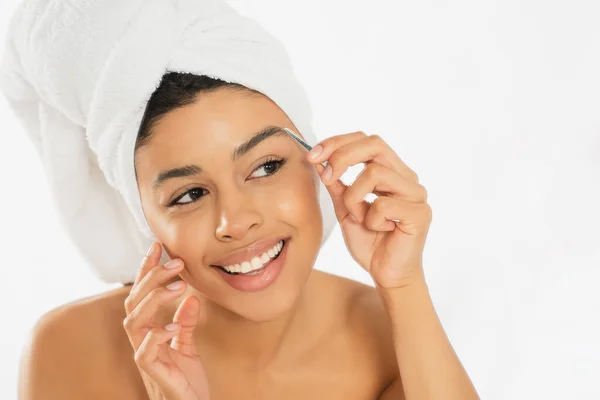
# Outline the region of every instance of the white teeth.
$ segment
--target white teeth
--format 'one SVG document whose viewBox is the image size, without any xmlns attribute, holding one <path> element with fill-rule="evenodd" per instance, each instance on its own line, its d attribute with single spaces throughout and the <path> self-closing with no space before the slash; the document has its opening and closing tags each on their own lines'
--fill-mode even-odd
<svg viewBox="0 0 600 400">
<path fill-rule="evenodd" d="M 244 274 L 261 268 L 273 258 L 277 256 L 281 250 L 283 246 L 283 240 L 279 242 L 272 248 L 263 253 L 259 256 L 254 257 L 251 261 L 245 261 L 239 264 L 232 265 L 221 267 L 229 272 L 240 273 Z"/>
<path fill-rule="evenodd" d="M 261 268 L 263 264 L 259 257 L 254 257 L 251 261 L 251 265 L 253 270 Z"/>
<path fill-rule="evenodd" d="M 250 272 L 252 269 L 252 267 L 250 263 L 246 261 L 242 263 L 241 264 L 241 272 L 244 273 Z"/>
</svg>

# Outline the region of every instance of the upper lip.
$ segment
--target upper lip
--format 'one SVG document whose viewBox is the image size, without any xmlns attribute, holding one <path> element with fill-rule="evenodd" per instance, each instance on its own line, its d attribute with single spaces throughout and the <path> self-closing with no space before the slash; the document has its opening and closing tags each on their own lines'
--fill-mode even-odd
<svg viewBox="0 0 600 400">
<path fill-rule="evenodd" d="M 272 236 L 255 241 L 241 249 L 232 252 L 225 257 L 215 261 L 210 265 L 221 266 L 219 267 L 226 266 L 242 263 L 244 261 L 249 261 L 256 256 L 259 256 L 271 249 L 279 242 L 286 239 L 286 237 L 278 236 L 277 237 Z"/>
</svg>

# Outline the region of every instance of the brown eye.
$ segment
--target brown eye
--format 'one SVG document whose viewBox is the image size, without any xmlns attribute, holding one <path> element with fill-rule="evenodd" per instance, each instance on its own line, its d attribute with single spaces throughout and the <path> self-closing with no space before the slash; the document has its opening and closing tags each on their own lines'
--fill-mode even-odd
<svg viewBox="0 0 600 400">
<path fill-rule="evenodd" d="M 177 198 L 169 205 L 183 205 L 195 202 L 196 201 L 200 198 L 201 198 L 204 193 L 205 190 L 201 188 L 193 188 Z"/>
<path fill-rule="evenodd" d="M 258 171 L 263 170 L 265 173 L 257 177 L 263 177 L 272 175 L 278 171 L 285 162 L 287 160 L 283 159 L 277 159 L 275 160 L 271 160 L 264 163 L 258 167 L 255 171 Z"/>
</svg>

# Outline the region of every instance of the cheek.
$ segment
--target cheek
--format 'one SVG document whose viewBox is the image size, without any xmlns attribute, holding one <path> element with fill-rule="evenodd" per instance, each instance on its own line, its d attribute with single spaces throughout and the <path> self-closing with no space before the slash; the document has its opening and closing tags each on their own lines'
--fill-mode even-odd
<svg viewBox="0 0 600 400">
<path fill-rule="evenodd" d="M 214 240 L 214 231 L 211 235 L 210 227 L 207 223 L 205 218 L 200 218 L 201 214 L 192 212 L 186 215 L 180 215 L 172 218 L 164 216 L 159 218 L 160 222 L 155 224 L 151 227 L 158 240 L 162 243 L 166 251 L 170 257 L 180 257 L 188 264 L 194 264 L 201 261 L 198 256 L 204 254 L 206 249 L 210 245 L 209 241 Z"/>
<path fill-rule="evenodd" d="M 318 212 L 318 199 L 312 192 L 312 187 L 307 187 L 303 190 L 298 190 L 301 188 L 294 188 L 288 191 L 280 191 L 272 204 L 276 209 L 279 216 L 286 221 L 295 221 L 294 225 L 301 225 L 309 220 L 311 215 Z"/>
<path fill-rule="evenodd" d="M 269 201 L 270 206 L 275 208 L 278 218 L 294 226 L 314 229 L 321 219 L 317 190 L 313 179 L 308 170 L 307 173 L 298 174 L 290 179 L 286 179 L 285 183 L 279 186 Z"/>
<path fill-rule="evenodd" d="M 290 215 L 294 207 L 293 204 L 290 199 L 286 198 L 281 198 L 277 203 L 277 207 L 280 213 L 284 215 Z"/>
</svg>

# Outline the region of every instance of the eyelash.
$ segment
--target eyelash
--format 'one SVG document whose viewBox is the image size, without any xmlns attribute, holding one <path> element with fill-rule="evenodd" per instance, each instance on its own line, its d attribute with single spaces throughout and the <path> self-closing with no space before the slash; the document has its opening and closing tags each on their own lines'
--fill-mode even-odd
<svg viewBox="0 0 600 400">
<path fill-rule="evenodd" d="M 259 177 L 260 178 L 267 178 L 271 177 L 279 172 L 282 166 L 286 163 L 287 159 L 285 158 L 270 158 L 262 164 L 253 171 L 254 172 L 266 166 L 272 164 L 276 165 L 275 171 L 265 176 Z M 193 203 L 200 199 L 201 197 L 198 198 L 185 203 L 176 203 L 184 197 L 192 192 L 205 189 L 197 187 L 189 190 L 179 196 L 168 204 L 167 207 L 178 207 L 188 205 Z"/>
</svg>

